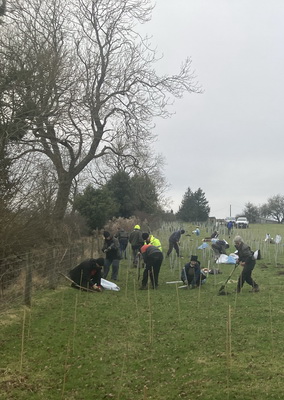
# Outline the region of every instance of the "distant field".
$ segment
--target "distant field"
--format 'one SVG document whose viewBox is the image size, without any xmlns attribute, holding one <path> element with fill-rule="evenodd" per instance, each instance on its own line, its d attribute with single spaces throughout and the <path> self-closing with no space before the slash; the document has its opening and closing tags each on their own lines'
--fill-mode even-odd
<svg viewBox="0 0 284 400">
<path fill-rule="evenodd" d="M 213 266 L 210 250 L 196 250 L 204 237 L 211 233 L 201 226 L 201 234 L 198 238 L 191 233 L 195 226 L 184 225 L 190 236 L 183 236 L 181 243 L 182 259 L 176 259 L 175 254 L 164 260 L 160 275 L 159 290 L 139 291 L 138 274 L 128 260 L 121 262 L 119 282 L 121 292 L 82 293 L 70 288 L 63 279 L 58 290 L 40 292 L 35 295 L 31 310 L 24 308 L 9 311 L 1 315 L 0 382 L 0 399 L 100 400 L 107 399 L 132 400 L 159 399 L 164 400 L 187 399 L 217 400 L 232 399 L 246 400 L 257 399 L 283 399 L 284 325 L 284 256 L 283 252 L 284 236 L 284 225 L 250 225 L 249 229 L 236 230 L 230 239 L 225 232 L 221 235 L 231 243 L 230 251 L 234 251 L 233 238 L 236 233 L 241 234 L 254 250 L 260 248 L 263 258 L 257 262 L 253 275 L 260 287 L 260 293 L 249 293 L 250 287 L 245 284 L 243 291 L 239 296 L 233 293 L 240 270 L 239 266 L 228 285 L 229 296 L 217 296 L 218 289 L 229 275 L 233 267 L 229 265 L 221 265 L 221 275 L 209 275 L 207 282 L 200 289 L 188 290 L 178 288 L 179 284 L 166 284 L 180 279 L 180 270 L 191 254 L 197 254 L 204 267 Z M 282 235 L 283 241 L 278 245 L 264 243 L 265 233 Z M 157 231 L 157 235 L 162 241 L 164 253 L 167 249 L 168 230 Z"/>
</svg>

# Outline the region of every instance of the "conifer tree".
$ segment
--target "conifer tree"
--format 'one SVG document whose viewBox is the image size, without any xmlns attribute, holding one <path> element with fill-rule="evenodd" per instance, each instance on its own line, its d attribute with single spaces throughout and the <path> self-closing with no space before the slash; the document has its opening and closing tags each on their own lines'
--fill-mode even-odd
<svg viewBox="0 0 284 400">
<path fill-rule="evenodd" d="M 206 221 L 208 217 L 210 212 L 210 208 L 204 192 L 199 188 L 196 192 L 192 192 L 189 187 L 184 195 L 184 196 L 178 211 L 177 216 L 180 219 L 186 222 L 191 222 Z"/>
</svg>

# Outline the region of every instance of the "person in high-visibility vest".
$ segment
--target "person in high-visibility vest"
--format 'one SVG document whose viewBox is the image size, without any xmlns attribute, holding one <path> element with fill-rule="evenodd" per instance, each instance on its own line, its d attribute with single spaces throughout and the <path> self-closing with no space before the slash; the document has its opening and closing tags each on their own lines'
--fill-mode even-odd
<svg viewBox="0 0 284 400">
<path fill-rule="evenodd" d="M 162 248 L 160 240 L 153 235 L 146 232 L 142 234 L 142 238 L 144 239 L 145 243 L 146 244 L 150 244 L 156 247 L 161 251 L 162 251 Z"/>
</svg>

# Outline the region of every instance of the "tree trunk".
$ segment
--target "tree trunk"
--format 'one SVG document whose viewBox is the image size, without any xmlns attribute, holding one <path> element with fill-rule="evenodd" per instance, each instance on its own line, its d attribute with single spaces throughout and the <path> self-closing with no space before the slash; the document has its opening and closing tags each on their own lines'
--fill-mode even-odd
<svg viewBox="0 0 284 400">
<path fill-rule="evenodd" d="M 5 14 L 6 10 L 6 0 L 2 0 L 0 7 L 0 16 L 3 16 Z"/>
<path fill-rule="evenodd" d="M 59 180 L 59 182 L 57 196 L 53 212 L 53 219 L 58 222 L 62 221 L 65 215 L 68 203 L 72 182 L 72 178 L 69 173 L 65 173 Z"/>
</svg>

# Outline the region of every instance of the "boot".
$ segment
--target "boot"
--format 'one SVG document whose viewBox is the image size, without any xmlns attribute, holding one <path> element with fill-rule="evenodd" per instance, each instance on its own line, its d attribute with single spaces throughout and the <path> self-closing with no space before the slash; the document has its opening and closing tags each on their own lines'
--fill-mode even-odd
<svg viewBox="0 0 284 400">
<path fill-rule="evenodd" d="M 256 285 L 252 288 L 251 292 L 254 293 L 261 291 L 260 290 L 258 285 Z"/>
</svg>

